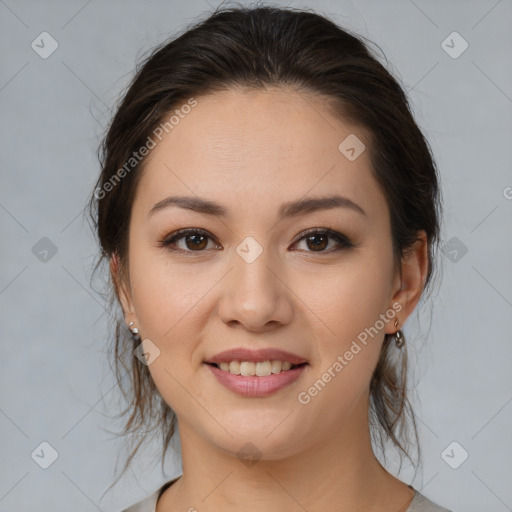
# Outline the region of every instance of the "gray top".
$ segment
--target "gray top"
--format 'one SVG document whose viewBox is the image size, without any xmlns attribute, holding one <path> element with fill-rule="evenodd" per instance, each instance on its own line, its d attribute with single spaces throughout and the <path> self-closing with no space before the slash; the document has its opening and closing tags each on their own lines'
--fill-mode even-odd
<svg viewBox="0 0 512 512">
<path fill-rule="evenodd" d="M 428 499 L 413 487 L 409 485 L 410 488 L 414 490 L 414 497 L 406 512 L 453 512 L 436 504 Z M 159 497 L 177 478 L 165 484 L 151 495 L 122 511 L 123 512 L 156 512 L 156 504 Z"/>
</svg>

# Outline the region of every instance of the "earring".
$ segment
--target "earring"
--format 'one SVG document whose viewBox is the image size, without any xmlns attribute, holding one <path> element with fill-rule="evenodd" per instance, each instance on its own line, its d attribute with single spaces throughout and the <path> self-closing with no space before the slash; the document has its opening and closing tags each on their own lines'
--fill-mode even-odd
<svg viewBox="0 0 512 512">
<path fill-rule="evenodd" d="M 402 331 L 399 329 L 394 333 L 395 341 L 397 348 L 401 349 L 405 342 L 405 337 Z M 397 318 L 394 323 L 394 328 L 398 327 L 399 322 Z"/>
<path fill-rule="evenodd" d="M 139 333 L 139 329 L 135 327 L 132 328 L 132 327 L 134 324 L 133 320 L 129 325 L 128 327 L 130 331 L 134 337 L 135 338 L 137 338 Z"/>
</svg>

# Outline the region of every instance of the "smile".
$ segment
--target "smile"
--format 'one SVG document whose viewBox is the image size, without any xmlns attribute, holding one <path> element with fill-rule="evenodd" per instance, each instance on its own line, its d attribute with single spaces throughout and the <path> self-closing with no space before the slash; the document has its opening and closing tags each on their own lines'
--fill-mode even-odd
<svg viewBox="0 0 512 512">
<path fill-rule="evenodd" d="M 216 365 L 222 371 L 235 375 L 264 377 L 283 372 L 295 368 L 300 365 L 295 365 L 288 361 L 272 360 L 267 360 L 265 361 L 256 362 L 248 361 L 238 361 L 222 362 Z"/>
</svg>

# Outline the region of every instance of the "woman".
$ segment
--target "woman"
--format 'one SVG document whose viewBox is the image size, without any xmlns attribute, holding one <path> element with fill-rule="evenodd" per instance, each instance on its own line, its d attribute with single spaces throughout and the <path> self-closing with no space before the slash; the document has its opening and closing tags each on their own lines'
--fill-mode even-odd
<svg viewBox="0 0 512 512">
<path fill-rule="evenodd" d="M 103 258 L 109 261 L 113 287 L 124 316 L 116 330 L 115 361 L 122 390 L 122 367 L 130 376 L 128 418 L 124 431 L 140 436 L 149 424 L 164 436 L 162 463 L 176 423 L 180 436 L 184 475 L 166 484 L 126 512 L 323 510 L 399 512 L 446 511 L 388 472 L 373 453 L 390 442 L 408 458 L 408 427 L 418 438 L 406 393 L 407 346 L 402 329 L 431 280 L 439 231 L 440 204 L 437 173 L 429 146 L 414 120 L 402 88 L 359 39 L 320 15 L 304 11 L 266 7 L 222 9 L 157 50 L 142 65 L 117 110 L 102 146 L 102 171 L 90 203 Z"/>
</svg>

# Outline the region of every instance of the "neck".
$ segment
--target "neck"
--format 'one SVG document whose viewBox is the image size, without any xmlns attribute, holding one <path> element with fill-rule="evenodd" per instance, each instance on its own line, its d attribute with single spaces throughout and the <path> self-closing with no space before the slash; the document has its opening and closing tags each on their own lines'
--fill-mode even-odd
<svg viewBox="0 0 512 512">
<path fill-rule="evenodd" d="M 179 425 L 182 450 L 183 477 L 166 491 L 159 501 L 156 512 L 172 512 L 176 510 L 219 511 L 228 512 L 250 508 L 253 512 L 281 510 L 297 511 L 336 510 L 340 512 L 351 512 L 355 510 L 384 511 L 383 503 L 388 504 L 390 510 L 405 511 L 413 497 L 413 491 L 386 471 L 377 460 L 372 450 L 366 414 L 359 416 L 367 421 L 354 422 L 340 429 L 336 434 L 290 456 L 276 460 L 265 460 L 243 461 L 234 454 L 222 450 L 208 442 L 187 425 Z"/>
</svg>

